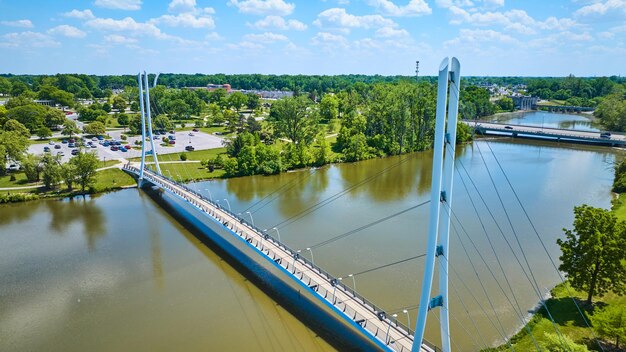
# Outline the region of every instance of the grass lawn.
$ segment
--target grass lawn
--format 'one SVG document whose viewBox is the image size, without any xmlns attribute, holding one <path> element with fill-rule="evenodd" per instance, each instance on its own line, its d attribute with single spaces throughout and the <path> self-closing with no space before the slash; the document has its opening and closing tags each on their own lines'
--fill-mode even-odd
<svg viewBox="0 0 626 352">
<path fill-rule="evenodd" d="M 100 192 L 120 187 L 136 185 L 136 181 L 129 175 L 125 172 L 117 168 L 102 170 L 97 172 L 97 179 L 93 189 L 97 192 Z"/>
<path fill-rule="evenodd" d="M 186 163 L 180 162 L 182 163 L 174 163 L 162 164 L 160 165 L 162 174 L 171 178 L 177 181 L 182 180 L 184 183 L 192 180 L 198 180 L 216 178 L 222 177 L 225 173 L 223 169 L 217 169 L 211 172 L 199 163 Z"/>
<path fill-rule="evenodd" d="M 601 298 L 595 296 L 593 302 L 593 307 L 587 307 L 585 303 L 586 297 L 586 293 L 576 291 L 562 284 L 557 286 L 551 292 L 553 297 L 545 302 L 561 333 L 569 337 L 578 344 L 584 344 L 592 351 L 601 351 L 594 338 L 592 330 L 587 325 L 579 313 L 570 295 L 571 294 L 576 299 L 579 306 L 585 313 L 585 318 L 590 325 L 594 310 L 607 305 L 626 305 L 626 296 L 620 296 L 610 293 Z M 544 338 L 545 333 L 555 333 L 555 330 L 545 309 L 541 308 L 534 316 L 528 324 L 535 339 L 540 343 Z M 513 348 L 518 351 L 532 351 L 536 350 L 533 342 L 530 336 L 524 328 L 517 334 L 511 340 Z M 495 350 L 502 351 L 509 350 L 508 345 L 502 345 Z"/>
<path fill-rule="evenodd" d="M 18 172 L 16 173 L 12 173 L 4 176 L 0 176 L 0 187 L 19 187 L 33 185 L 37 183 L 33 183 L 29 184 L 26 179 L 24 172 Z M 15 176 L 15 181 L 11 181 L 11 175 Z"/>
<path fill-rule="evenodd" d="M 216 148 L 214 149 L 198 150 L 191 152 L 184 152 L 187 156 L 188 160 L 195 160 L 199 161 L 208 159 L 216 157 L 217 155 L 226 153 L 226 148 Z M 180 161 L 180 155 L 182 153 L 160 154 L 158 156 L 159 161 Z M 132 161 L 141 161 L 140 157 L 138 157 L 129 159 Z M 151 154 L 146 156 L 147 161 L 151 162 L 152 158 Z M 147 158 L 150 157 L 150 159 Z"/>
</svg>

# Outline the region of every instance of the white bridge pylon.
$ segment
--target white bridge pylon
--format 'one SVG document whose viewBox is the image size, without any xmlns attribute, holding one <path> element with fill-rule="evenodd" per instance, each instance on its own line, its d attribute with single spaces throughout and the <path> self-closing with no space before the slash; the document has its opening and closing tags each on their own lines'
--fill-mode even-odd
<svg viewBox="0 0 626 352">
<path fill-rule="evenodd" d="M 138 74 L 138 79 L 139 97 L 141 117 L 142 144 L 141 161 L 139 180 L 140 185 L 143 178 L 143 174 L 145 165 L 146 145 L 146 139 L 149 138 L 152 153 L 155 165 L 155 169 L 158 174 L 161 174 L 161 170 L 158 161 L 152 130 L 150 101 L 149 90 L 148 75 L 145 71 Z M 158 73 L 154 80 L 154 86 L 156 86 L 158 75 Z M 146 137 L 146 129 L 148 133 Z M 143 90 L 145 85 L 145 91 Z"/>
<path fill-rule="evenodd" d="M 460 62 L 454 57 L 450 60 L 446 57 L 441 63 L 439 68 L 435 134 L 434 139 L 431 198 L 426 259 L 422 284 L 422 288 L 412 351 L 419 352 L 423 340 L 428 310 L 438 307 L 442 308 L 440 314 L 441 344 L 443 352 L 450 352 L 448 280 L 448 264 L 450 220 L 454 166 L 457 122 L 460 84 Z M 430 298 L 436 258 L 439 265 L 439 295 Z M 448 100 L 448 83 L 450 84 Z M 442 207 L 448 208 L 442 212 Z M 446 101 L 448 106 L 446 115 Z"/>
</svg>

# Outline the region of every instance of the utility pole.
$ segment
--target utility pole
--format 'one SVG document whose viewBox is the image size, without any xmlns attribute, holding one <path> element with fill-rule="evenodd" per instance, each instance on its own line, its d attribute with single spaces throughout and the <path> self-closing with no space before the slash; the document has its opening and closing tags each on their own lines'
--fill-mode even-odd
<svg viewBox="0 0 626 352">
<path fill-rule="evenodd" d="M 418 82 L 419 78 L 418 79 L 419 75 L 419 62 L 421 61 L 417 60 L 416 63 L 415 76 L 416 74 L 416 82 Z"/>
</svg>

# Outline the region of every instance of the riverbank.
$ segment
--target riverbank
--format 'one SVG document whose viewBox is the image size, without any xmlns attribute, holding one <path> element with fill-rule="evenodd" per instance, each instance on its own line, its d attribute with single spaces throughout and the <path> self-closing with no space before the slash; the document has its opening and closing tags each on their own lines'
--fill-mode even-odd
<svg viewBox="0 0 626 352">
<path fill-rule="evenodd" d="M 41 199 L 60 198 L 78 196 L 88 194 L 97 194 L 110 192 L 123 189 L 136 187 L 136 183 L 134 179 L 120 169 L 109 167 L 98 171 L 96 175 L 96 181 L 94 185 L 84 192 L 75 187 L 72 191 L 66 190 L 62 184 L 58 189 L 48 190 L 41 184 L 13 187 L 6 187 L 0 190 L 0 204 L 5 203 L 11 203 L 28 201 Z"/>
</svg>

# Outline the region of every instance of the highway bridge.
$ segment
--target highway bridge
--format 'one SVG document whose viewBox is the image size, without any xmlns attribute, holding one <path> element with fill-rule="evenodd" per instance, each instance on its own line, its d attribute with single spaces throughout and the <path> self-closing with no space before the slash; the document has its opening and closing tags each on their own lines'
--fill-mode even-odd
<svg viewBox="0 0 626 352">
<path fill-rule="evenodd" d="M 509 136 L 519 138 L 539 139 L 548 141 L 577 143 L 618 147 L 626 146 L 626 138 L 623 134 L 611 133 L 607 136 L 601 136 L 601 132 L 582 131 L 566 129 L 550 128 L 530 126 L 505 124 L 481 121 L 461 121 L 474 129 L 476 133 L 486 135 Z"/>
</svg>

